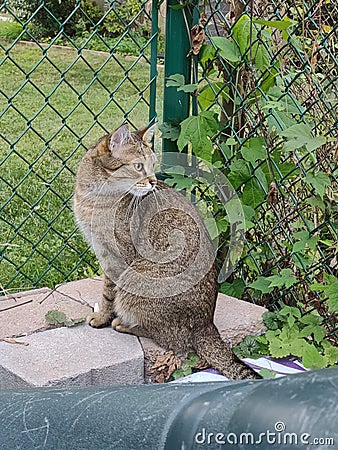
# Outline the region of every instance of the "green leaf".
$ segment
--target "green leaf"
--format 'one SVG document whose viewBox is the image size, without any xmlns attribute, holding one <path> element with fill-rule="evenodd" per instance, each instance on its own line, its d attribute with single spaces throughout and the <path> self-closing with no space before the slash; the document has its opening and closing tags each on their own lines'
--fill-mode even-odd
<svg viewBox="0 0 338 450">
<path fill-rule="evenodd" d="M 162 134 L 161 137 L 163 139 L 170 139 L 171 141 L 175 141 L 178 139 L 180 131 L 179 127 L 172 124 L 168 122 L 164 122 L 158 127 Z"/>
<path fill-rule="evenodd" d="M 178 91 L 182 91 L 188 93 L 194 92 L 197 88 L 198 84 L 185 84 L 185 79 L 183 75 L 181 74 L 174 74 L 168 77 L 167 76 L 166 86 L 169 87 L 176 87 Z"/>
<path fill-rule="evenodd" d="M 255 226 L 255 225 L 252 221 L 252 220 L 255 216 L 255 211 L 252 207 L 243 204 L 242 206 L 244 214 L 245 222 L 245 230 L 247 230 Z"/>
<path fill-rule="evenodd" d="M 185 168 L 183 166 L 175 165 L 176 166 L 172 166 L 166 169 L 166 173 L 167 173 L 174 176 L 176 175 L 180 175 L 184 176 L 185 174 Z"/>
<path fill-rule="evenodd" d="M 260 168 L 263 172 L 268 183 L 270 186 L 270 183 L 282 180 L 286 180 L 295 176 L 299 174 L 300 172 L 299 168 L 294 164 L 286 162 L 281 164 L 278 160 L 278 154 L 272 155 L 271 154 L 273 162 L 270 166 L 267 162 L 263 163 Z M 272 169 L 273 173 L 271 173 L 271 165 Z M 276 170 L 275 168 L 276 165 Z"/>
<path fill-rule="evenodd" d="M 319 172 L 307 173 L 307 174 L 305 178 L 305 182 L 311 185 L 315 190 L 322 200 L 324 196 L 326 187 L 331 185 L 331 182 L 329 176 L 325 173 L 321 171 L 317 171 Z"/>
<path fill-rule="evenodd" d="M 186 1 L 183 1 L 177 4 L 169 5 L 170 8 L 174 10 L 179 10 L 183 9 L 189 4 L 189 0 L 184 0 Z"/>
<path fill-rule="evenodd" d="M 199 53 L 198 57 L 201 64 L 204 69 L 206 68 L 206 64 L 214 59 L 216 52 L 214 48 L 211 44 L 203 44 Z"/>
<path fill-rule="evenodd" d="M 276 129 L 276 132 L 279 133 L 286 128 L 291 127 L 294 123 L 294 121 L 289 115 L 282 111 L 273 110 L 271 115 L 270 113 L 268 116 L 268 120 L 269 128 L 272 129 Z"/>
<path fill-rule="evenodd" d="M 267 155 L 266 152 L 265 141 L 263 137 L 254 137 L 249 139 L 241 149 L 241 153 L 243 157 L 246 161 L 252 162 L 256 162 L 258 160 L 262 160 L 266 159 Z"/>
<path fill-rule="evenodd" d="M 209 217 L 205 219 L 204 220 L 204 224 L 210 236 L 211 240 L 213 240 L 218 237 L 221 232 L 217 226 L 217 224 L 214 218 L 213 217 Z"/>
<path fill-rule="evenodd" d="M 228 230 L 229 228 L 229 222 L 228 215 L 220 218 L 217 218 L 216 221 L 217 227 L 220 233 Z M 229 205 L 229 203 L 226 204 Z M 230 206 L 229 208 L 231 208 Z"/>
<path fill-rule="evenodd" d="M 269 342 L 269 349 L 272 356 L 278 358 L 287 356 L 292 355 L 301 357 L 302 354 L 307 345 L 309 345 L 304 339 L 300 337 L 298 330 L 296 328 L 285 325 L 278 335 L 278 331 L 269 331 L 265 334 Z"/>
<path fill-rule="evenodd" d="M 277 313 L 268 311 L 263 313 L 262 318 L 265 325 L 269 330 L 276 330 L 278 329 L 280 324 L 279 317 Z"/>
<path fill-rule="evenodd" d="M 300 123 L 287 128 L 289 129 L 284 130 L 279 133 L 282 136 L 287 138 L 287 141 L 284 145 L 284 151 L 293 151 L 304 146 L 305 146 L 308 151 L 311 152 L 318 148 L 326 143 L 327 139 L 325 136 L 317 136 L 313 137 L 311 129 L 307 124 Z"/>
<path fill-rule="evenodd" d="M 195 353 L 191 352 L 189 352 L 187 356 L 187 360 L 182 363 L 181 368 L 175 370 L 173 374 L 172 375 L 174 379 L 177 379 L 182 377 L 187 376 L 192 374 L 192 370 L 199 360 L 199 358 Z"/>
<path fill-rule="evenodd" d="M 291 91 L 283 92 L 278 86 L 274 86 L 269 89 L 268 94 L 268 98 L 272 100 L 276 101 L 285 105 L 285 111 L 289 114 L 284 117 L 287 119 L 282 121 L 288 126 L 283 127 L 283 131 L 285 131 L 293 126 L 298 125 L 305 125 L 303 124 L 296 123 L 294 119 L 287 116 L 290 114 L 301 114 L 305 112 L 305 108 L 301 105 L 297 99 L 292 93 Z M 310 129 L 309 137 L 313 136 Z M 292 134 L 290 137 L 293 138 Z"/>
<path fill-rule="evenodd" d="M 272 356 L 276 358 L 282 358 L 290 355 L 290 349 L 288 345 L 286 347 L 283 341 L 277 338 L 269 342 L 269 350 Z"/>
<path fill-rule="evenodd" d="M 218 82 L 216 83 L 212 83 L 201 90 L 198 96 L 198 100 L 200 105 L 204 110 L 208 108 L 215 103 L 216 98 L 221 97 L 228 101 L 229 99 L 229 88 L 222 82 Z"/>
<path fill-rule="evenodd" d="M 241 358 L 259 358 L 261 355 L 260 351 L 261 347 L 259 343 L 257 341 L 256 336 L 246 336 L 235 348 L 236 355 L 240 357 Z"/>
<path fill-rule="evenodd" d="M 191 187 L 193 183 L 193 179 L 190 177 L 185 176 L 180 174 L 172 174 L 172 178 L 168 178 L 164 181 L 169 185 L 176 188 L 178 190 L 183 190 Z"/>
<path fill-rule="evenodd" d="M 247 162 L 241 159 L 237 160 L 235 160 L 230 166 L 230 171 L 228 175 L 228 179 L 234 188 L 237 189 L 245 182 L 251 177 L 251 173 L 250 168 Z"/>
<path fill-rule="evenodd" d="M 307 349 L 310 344 L 304 339 L 299 337 L 300 338 L 295 337 L 297 338 L 294 338 L 289 341 L 285 341 L 287 346 L 289 347 L 290 353 L 291 355 L 296 356 L 302 358 L 303 355 L 305 350 Z"/>
<path fill-rule="evenodd" d="M 204 160 L 211 162 L 212 158 L 213 146 L 210 138 L 214 136 L 218 129 L 218 123 L 215 118 L 215 113 L 211 111 L 202 111 L 196 116 L 190 116 L 181 123 L 181 131 L 177 143 L 179 151 L 182 151 L 187 144 L 191 142 L 194 154 Z"/>
<path fill-rule="evenodd" d="M 238 47 L 235 42 L 232 41 L 227 38 L 223 37 L 219 37 L 215 36 L 217 37 L 212 37 L 211 40 L 214 44 L 219 50 L 219 54 L 226 60 L 230 62 L 239 62 L 241 59 L 241 54 Z"/>
<path fill-rule="evenodd" d="M 319 325 L 321 324 L 323 320 L 322 317 L 317 314 L 313 312 L 312 313 L 308 313 L 303 316 L 299 319 L 299 322 L 305 325 Z"/>
<path fill-rule="evenodd" d="M 257 19 L 253 19 L 254 23 L 265 26 L 267 26 L 281 30 L 287 30 L 293 23 L 290 18 L 284 17 L 283 20 L 272 21 Z"/>
<path fill-rule="evenodd" d="M 288 326 L 291 328 L 293 327 L 296 321 L 296 317 L 298 320 L 301 316 L 301 311 L 296 307 L 284 306 L 281 310 L 280 309 L 279 316 L 283 316 L 286 317 Z"/>
<path fill-rule="evenodd" d="M 323 345 L 325 351 L 324 354 L 327 360 L 329 366 L 330 365 L 336 365 L 334 364 L 338 363 L 338 347 L 331 345 L 329 342 L 325 341 L 322 343 L 322 347 Z"/>
<path fill-rule="evenodd" d="M 292 255 L 292 259 L 296 267 L 302 270 L 303 270 L 313 262 L 312 259 L 304 257 L 301 253 L 297 252 L 299 253 L 293 253 Z"/>
<path fill-rule="evenodd" d="M 45 318 L 46 322 L 52 325 L 63 325 L 67 320 L 66 314 L 64 312 L 57 310 L 50 310 L 45 314 Z"/>
<path fill-rule="evenodd" d="M 190 367 L 194 367 L 199 361 L 200 359 L 198 355 L 197 355 L 193 352 L 189 352 L 187 356 L 187 360 L 186 362 Z"/>
<path fill-rule="evenodd" d="M 242 200 L 243 203 L 254 208 L 259 205 L 263 202 L 266 196 L 266 195 L 262 188 L 258 182 L 255 178 L 251 178 L 245 185 L 245 187 L 243 191 Z"/>
<path fill-rule="evenodd" d="M 290 269 L 282 269 L 279 275 L 274 275 L 267 278 L 270 282 L 270 287 L 277 287 L 281 288 L 283 287 L 288 288 L 292 286 L 297 280 L 298 279 L 294 276 L 290 274 L 292 274 L 292 270 Z"/>
<path fill-rule="evenodd" d="M 324 279 L 327 284 L 325 285 L 319 283 L 315 283 L 309 288 L 312 290 L 323 291 L 328 298 L 327 303 L 329 312 L 338 313 L 338 278 L 333 275 L 324 274 Z"/>
<path fill-rule="evenodd" d="M 257 32 L 254 26 L 251 30 L 250 19 L 248 15 L 244 14 L 237 21 L 234 25 L 232 29 L 233 34 L 234 38 L 240 49 L 242 55 L 246 54 L 247 50 L 249 49 L 250 43 L 250 36 L 253 42 L 257 39 Z"/>
<path fill-rule="evenodd" d="M 215 103 L 216 95 L 213 89 L 209 86 L 207 86 L 201 90 L 198 96 L 198 101 L 202 109 L 205 110 Z"/>
<path fill-rule="evenodd" d="M 306 203 L 310 205 L 311 206 L 316 207 L 322 210 L 323 211 L 325 211 L 326 207 L 324 201 L 318 196 L 314 197 L 311 197 L 306 199 Z"/>
<path fill-rule="evenodd" d="M 259 185 L 262 186 L 265 190 L 266 193 L 268 190 L 268 182 L 264 173 L 261 167 L 256 167 L 254 172 L 255 176 L 255 178 L 259 181 Z"/>
<path fill-rule="evenodd" d="M 237 144 L 237 142 L 235 138 L 231 137 L 227 139 L 225 143 L 227 144 L 225 145 L 232 146 L 233 146 Z"/>
<path fill-rule="evenodd" d="M 311 238 L 309 232 L 304 230 L 305 231 L 300 231 L 294 234 L 294 238 L 299 239 L 299 241 L 294 243 L 292 249 L 294 253 L 300 252 L 305 250 L 308 249 L 314 250 L 316 247 L 317 243 L 319 239 L 319 236 L 312 236 Z"/>
<path fill-rule="evenodd" d="M 177 74 L 174 74 L 168 77 L 167 76 L 166 86 L 169 87 L 179 87 L 184 85 L 185 83 L 185 78 L 183 74 Z"/>
<path fill-rule="evenodd" d="M 306 144 L 306 147 L 309 152 L 311 152 L 324 145 L 327 143 L 327 138 L 324 136 L 315 136 L 308 140 Z"/>
<path fill-rule="evenodd" d="M 270 281 L 268 278 L 261 276 L 259 276 L 253 283 L 249 284 L 249 287 L 259 290 L 264 294 L 272 292 L 273 288 L 273 287 L 270 286 Z"/>
<path fill-rule="evenodd" d="M 276 164 L 281 174 L 284 179 L 288 179 L 297 175 L 300 173 L 300 170 L 295 164 L 286 162 L 282 163 Z"/>
<path fill-rule="evenodd" d="M 182 91 L 188 93 L 192 93 L 196 91 L 198 85 L 196 84 L 184 84 L 186 85 L 177 88 L 177 91 Z"/>
<path fill-rule="evenodd" d="M 269 52 L 266 47 L 262 42 L 257 42 L 252 46 L 253 48 L 253 61 L 257 68 L 263 72 L 264 71 L 269 67 L 270 63 L 270 56 Z"/>
<path fill-rule="evenodd" d="M 259 372 L 259 375 L 264 379 L 272 379 L 276 377 L 276 373 L 266 368 L 262 368 Z"/>
<path fill-rule="evenodd" d="M 309 337 L 309 336 L 313 335 L 315 340 L 318 344 L 323 340 L 326 334 L 326 331 L 324 327 L 319 325 L 307 325 L 301 330 L 301 334 L 300 335 L 305 338 Z"/>
<path fill-rule="evenodd" d="M 327 359 L 319 353 L 319 352 L 314 345 L 310 344 L 305 348 L 303 352 L 302 361 L 303 365 L 307 368 L 312 369 L 321 369 L 326 367 L 327 365 Z"/>
<path fill-rule="evenodd" d="M 251 21 L 248 15 L 244 14 L 239 18 L 235 24 L 232 29 L 234 38 L 240 49 L 241 54 L 244 55 L 246 60 L 249 61 L 251 55 L 252 55 L 253 61 L 257 68 L 262 71 L 265 71 L 268 66 L 270 66 L 270 56 L 266 46 L 267 46 L 266 39 L 265 40 L 261 34 L 260 41 L 258 39 L 258 34 L 255 25 L 251 25 Z M 251 53 L 249 50 L 251 45 Z"/>
<path fill-rule="evenodd" d="M 301 241 L 306 241 L 309 237 L 309 232 L 305 230 L 301 230 L 295 233 L 294 234 L 294 238 L 299 239 L 303 240 Z"/>
<path fill-rule="evenodd" d="M 219 291 L 224 294 L 230 296 L 241 299 L 246 286 L 242 279 L 236 279 L 231 283 L 227 282 L 223 282 L 220 287 Z"/>
<path fill-rule="evenodd" d="M 86 321 L 86 320 L 85 316 L 84 318 L 75 319 L 67 321 L 65 321 L 64 325 L 67 327 L 72 327 L 82 323 Z"/>
<path fill-rule="evenodd" d="M 267 93 L 271 87 L 275 86 L 276 82 L 276 80 L 277 76 L 278 78 L 279 72 L 275 67 L 271 67 L 266 69 L 267 73 L 263 78 L 260 84 L 259 88 L 265 93 Z"/>
<path fill-rule="evenodd" d="M 285 316 L 289 316 L 291 315 L 299 319 L 301 318 L 301 312 L 299 308 L 297 307 L 291 306 L 285 305 L 287 306 L 283 306 L 283 308 L 279 311 L 279 315 Z M 287 269 L 286 269 L 284 270 L 289 270 Z"/>
</svg>

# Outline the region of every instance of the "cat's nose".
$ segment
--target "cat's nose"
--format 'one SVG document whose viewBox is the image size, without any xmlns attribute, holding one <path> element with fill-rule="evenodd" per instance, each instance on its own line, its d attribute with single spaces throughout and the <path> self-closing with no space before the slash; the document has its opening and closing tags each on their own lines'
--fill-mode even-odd
<svg viewBox="0 0 338 450">
<path fill-rule="evenodd" d="M 157 185 L 157 179 L 150 179 L 149 182 L 151 185 L 153 187 Z"/>
</svg>

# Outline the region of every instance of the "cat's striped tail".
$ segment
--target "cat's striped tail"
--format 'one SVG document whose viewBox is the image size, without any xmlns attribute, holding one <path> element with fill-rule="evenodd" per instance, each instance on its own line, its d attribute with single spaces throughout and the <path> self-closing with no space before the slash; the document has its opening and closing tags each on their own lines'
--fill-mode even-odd
<svg viewBox="0 0 338 450">
<path fill-rule="evenodd" d="M 215 325 L 212 323 L 206 328 L 198 330 L 198 332 L 194 334 L 193 341 L 193 347 L 198 356 L 204 359 L 214 368 L 230 379 L 250 379 L 261 378 L 259 375 L 241 361 L 226 344 L 222 339 Z"/>
</svg>

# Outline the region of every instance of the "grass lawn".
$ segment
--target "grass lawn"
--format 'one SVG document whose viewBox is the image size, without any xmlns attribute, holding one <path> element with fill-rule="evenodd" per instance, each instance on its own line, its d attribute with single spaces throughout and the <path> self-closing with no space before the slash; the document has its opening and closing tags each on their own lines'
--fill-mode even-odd
<svg viewBox="0 0 338 450">
<path fill-rule="evenodd" d="M 92 275 L 98 268 L 97 262 L 76 230 L 71 208 L 71 199 L 74 187 L 74 177 L 78 163 L 87 148 L 106 132 L 115 129 L 127 117 L 137 128 L 146 125 L 148 120 L 149 80 L 149 65 L 142 60 L 138 62 L 122 57 L 113 58 L 106 54 L 86 51 L 80 56 L 77 51 L 55 48 L 45 51 L 35 46 L 18 44 L 6 51 L 7 42 L 0 42 L 3 47 L 0 51 L 0 162 L 1 169 L 0 210 L 0 243 L 1 249 L 0 286 L 10 292 L 37 286 L 53 286 L 64 281 Z M 158 91 L 162 95 L 163 77 L 160 69 Z M 158 115 L 161 116 L 161 99 L 158 103 Z"/>
</svg>

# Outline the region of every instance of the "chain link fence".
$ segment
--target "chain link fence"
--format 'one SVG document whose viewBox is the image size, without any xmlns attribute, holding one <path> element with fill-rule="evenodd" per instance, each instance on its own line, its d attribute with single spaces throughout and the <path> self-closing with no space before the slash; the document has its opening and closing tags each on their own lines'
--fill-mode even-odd
<svg viewBox="0 0 338 450">
<path fill-rule="evenodd" d="M 57 0 L 39 1 L 12 0 L 1 2 L 0 11 L 0 150 L 1 184 L 0 201 L 1 291 L 14 292 L 40 286 L 50 286 L 70 280 L 94 275 L 100 268 L 76 229 L 72 212 L 72 196 L 77 165 L 84 152 L 102 135 L 116 128 L 126 119 L 133 127 L 142 127 L 155 116 L 158 32 L 158 17 L 157 2 L 133 0 L 123 2 L 61 1 Z"/>
<path fill-rule="evenodd" d="M 338 275 L 337 240 L 338 176 L 337 119 L 337 55 L 338 5 L 332 0 L 238 1 L 167 2 L 185 15 L 188 8 L 192 17 L 184 17 L 183 23 L 196 23 L 191 33 L 192 77 L 184 91 L 192 99 L 192 113 L 202 112 L 217 122 L 216 130 L 206 130 L 213 143 L 210 160 L 233 184 L 243 205 L 247 226 L 244 235 L 244 251 L 231 276 L 221 287 L 224 292 L 273 308 L 299 302 L 317 310 L 322 317 L 333 340 L 337 338 L 337 312 L 327 302 L 327 291 L 313 289 L 314 282 L 328 284 Z M 161 80 L 157 75 L 156 61 L 157 51 L 164 53 L 158 30 L 158 9 L 162 2 L 137 0 L 98 2 L 72 0 L 68 2 L 11 0 L 1 2 L 0 40 L 1 80 L 0 108 L 1 126 L 0 146 L 1 184 L 1 287 L 3 291 L 16 291 L 93 275 L 99 270 L 95 259 L 76 230 L 72 217 L 71 202 L 76 167 L 84 151 L 102 134 L 115 128 L 125 119 L 137 128 L 156 115 L 156 81 Z M 210 192 L 196 189 L 194 195 L 208 199 L 215 216 L 220 240 L 219 257 L 223 261 L 228 251 L 229 233 L 223 212 Z M 179 51 L 178 43 L 167 36 L 169 43 Z M 161 111 L 161 99 L 157 99 L 157 109 Z"/>
</svg>

